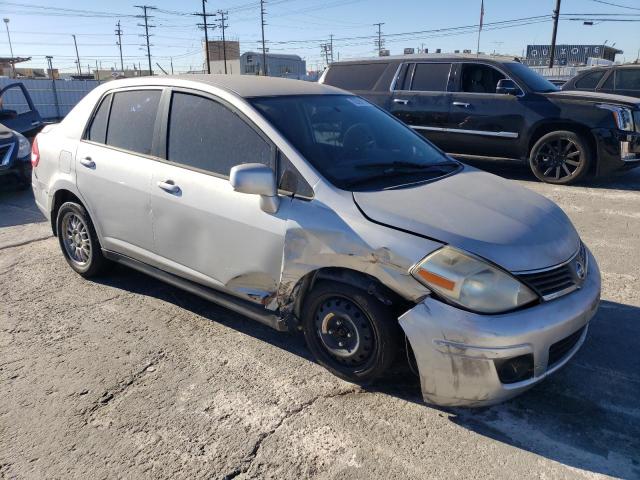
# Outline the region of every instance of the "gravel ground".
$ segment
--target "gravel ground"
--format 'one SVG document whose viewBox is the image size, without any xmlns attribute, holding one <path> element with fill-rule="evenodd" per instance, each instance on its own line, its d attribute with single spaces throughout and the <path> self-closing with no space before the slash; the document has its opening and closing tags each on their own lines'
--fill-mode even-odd
<svg viewBox="0 0 640 480">
<path fill-rule="evenodd" d="M 524 395 L 499 406 L 477 410 L 431 408 L 421 403 L 417 382 L 406 373 L 367 390 L 339 380 L 311 361 L 300 336 L 278 333 L 242 317 L 125 268 L 116 268 L 108 278 L 87 282 L 68 268 L 48 227 L 34 207 L 31 195 L 3 187 L 0 198 L 0 478 L 350 478 L 592 478 L 604 476 L 640 478 L 640 273 L 640 171 L 578 187 L 557 187 L 537 183 L 519 166 L 483 164 L 554 200 L 566 211 L 597 258 L 603 274 L 603 301 L 584 347 L 565 369 Z"/>
</svg>

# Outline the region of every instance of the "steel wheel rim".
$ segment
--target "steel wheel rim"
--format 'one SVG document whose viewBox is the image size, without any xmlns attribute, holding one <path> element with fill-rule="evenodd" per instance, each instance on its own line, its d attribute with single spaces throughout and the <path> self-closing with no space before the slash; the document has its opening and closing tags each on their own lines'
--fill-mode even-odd
<svg viewBox="0 0 640 480">
<path fill-rule="evenodd" d="M 583 163 L 582 156 L 582 151 L 577 143 L 568 138 L 564 137 L 547 142 L 541 146 L 536 155 L 534 160 L 534 164 L 537 171 L 543 178 L 557 181 L 574 176 Z"/>
<path fill-rule="evenodd" d="M 367 364 L 372 359 L 375 352 L 375 333 L 368 315 L 352 301 L 346 298 L 336 296 L 325 300 L 316 310 L 314 320 L 316 334 L 322 346 L 329 356 L 341 365 L 348 367 L 360 367 Z"/>
<path fill-rule="evenodd" d="M 88 228 L 83 219 L 74 213 L 68 213 L 63 217 L 62 224 L 63 245 L 68 256 L 75 264 L 82 266 L 87 265 L 91 257 L 91 251 L 92 247 Z"/>
</svg>

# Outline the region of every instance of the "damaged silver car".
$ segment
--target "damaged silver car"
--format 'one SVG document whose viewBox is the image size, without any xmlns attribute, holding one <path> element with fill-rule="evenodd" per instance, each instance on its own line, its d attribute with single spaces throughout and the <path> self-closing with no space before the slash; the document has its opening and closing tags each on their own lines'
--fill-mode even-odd
<svg viewBox="0 0 640 480">
<path fill-rule="evenodd" d="M 231 75 L 140 78 L 110 82 L 95 89 L 58 125 L 45 127 L 32 146 L 33 188 L 38 207 L 48 217 L 69 266 L 86 278 L 101 273 L 113 262 L 124 264 L 246 315 L 278 330 L 302 331 L 317 362 L 344 379 L 363 384 L 382 375 L 405 351 L 418 367 L 424 400 L 441 405 L 488 405 L 521 393 L 564 365 L 580 347 L 599 302 L 600 276 L 597 264 L 565 214 L 554 203 L 515 184 L 455 161 L 392 116 L 361 98 L 329 86 L 290 80 Z"/>
</svg>

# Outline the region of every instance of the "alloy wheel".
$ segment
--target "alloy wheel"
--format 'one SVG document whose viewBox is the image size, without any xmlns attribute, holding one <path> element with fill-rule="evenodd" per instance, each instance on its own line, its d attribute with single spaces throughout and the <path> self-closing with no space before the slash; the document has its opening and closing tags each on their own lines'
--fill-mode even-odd
<svg viewBox="0 0 640 480">
<path fill-rule="evenodd" d="M 92 247 L 88 228 L 83 219 L 74 213 L 69 212 L 63 217 L 62 224 L 63 244 L 68 257 L 75 263 L 80 266 L 86 266 L 91 257 L 91 249 Z"/>
<path fill-rule="evenodd" d="M 578 144 L 568 138 L 556 138 L 542 145 L 539 149 L 536 155 L 533 163 L 534 167 L 542 177 L 555 181 L 567 179 L 575 175 L 582 163 L 582 151 Z"/>
</svg>

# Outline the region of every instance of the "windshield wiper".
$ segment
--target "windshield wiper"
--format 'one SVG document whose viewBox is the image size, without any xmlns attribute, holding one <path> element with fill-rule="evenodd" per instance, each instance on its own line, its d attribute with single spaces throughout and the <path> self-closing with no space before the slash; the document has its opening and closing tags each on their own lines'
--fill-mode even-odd
<svg viewBox="0 0 640 480">
<path fill-rule="evenodd" d="M 351 187 L 367 183 L 373 181 L 387 178 L 391 176 L 405 175 L 411 173 L 431 173 L 437 175 L 451 173 L 451 168 L 443 168 L 446 167 L 457 166 L 458 164 L 454 162 L 443 162 L 430 165 L 417 164 L 420 166 L 419 167 L 411 166 L 406 166 L 395 168 L 390 168 L 378 173 L 371 175 L 360 177 L 345 179 L 344 182 L 347 186 Z M 390 166 L 390 164 L 379 164 L 381 165 Z"/>
<path fill-rule="evenodd" d="M 457 166 L 458 164 L 452 161 L 447 161 L 430 164 L 402 161 L 395 161 L 393 162 L 380 162 L 363 164 L 354 166 L 355 169 L 363 169 L 361 170 L 372 169 L 387 168 L 386 171 L 397 172 L 401 172 L 419 170 L 428 170 L 448 166 Z"/>
</svg>

